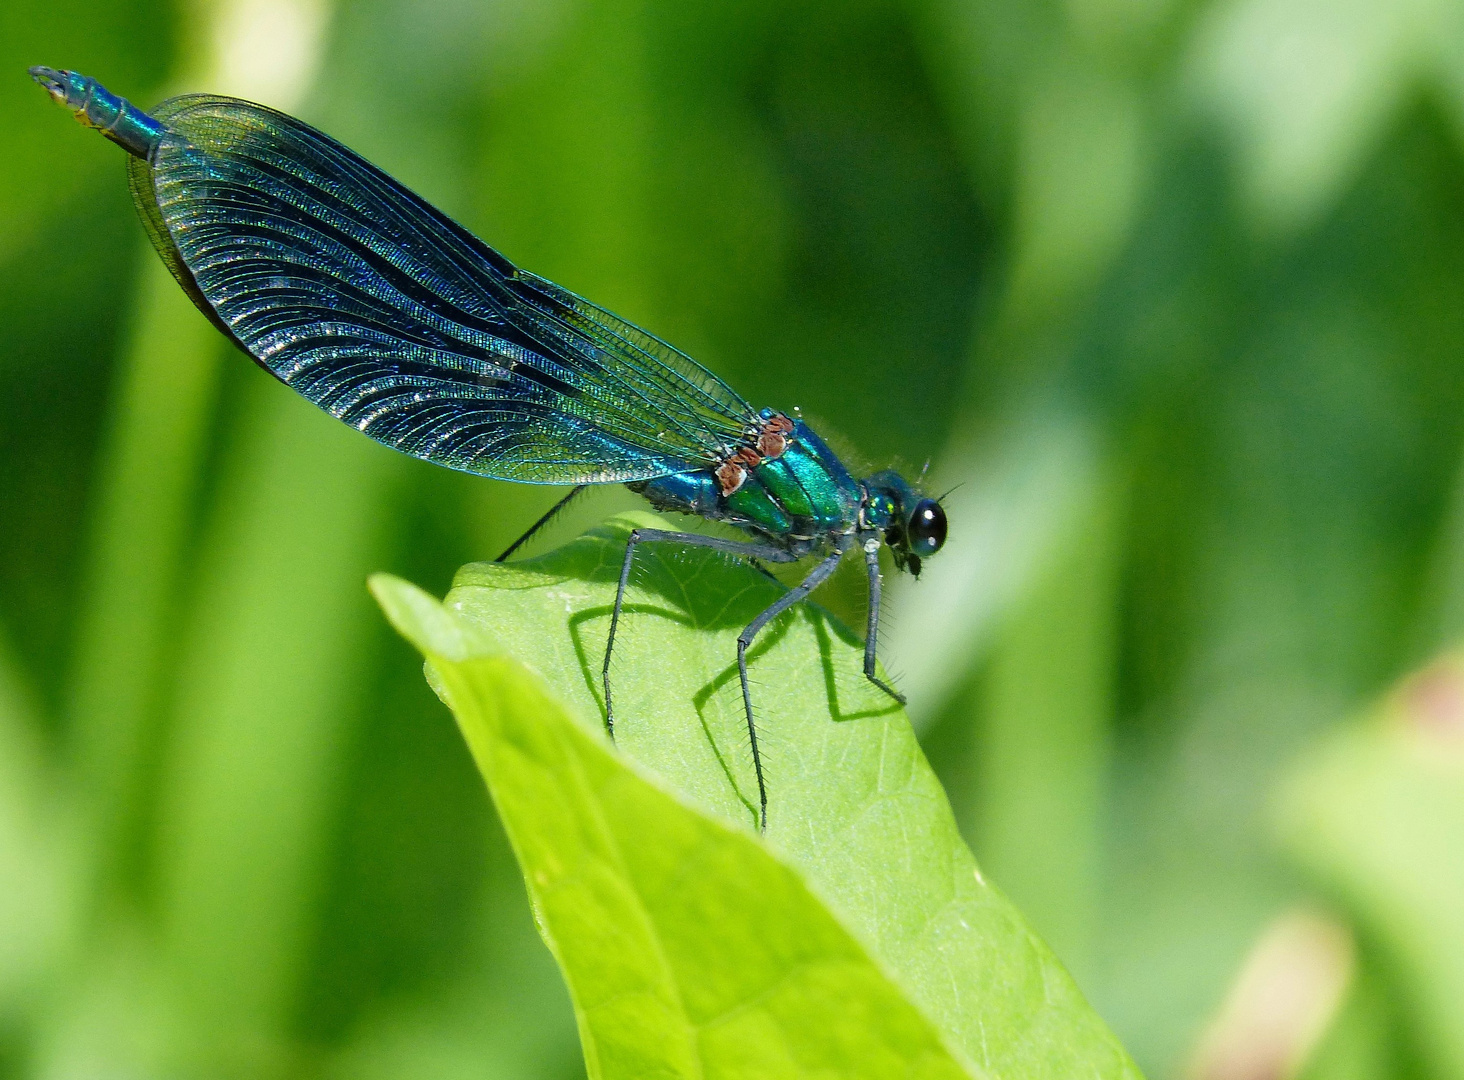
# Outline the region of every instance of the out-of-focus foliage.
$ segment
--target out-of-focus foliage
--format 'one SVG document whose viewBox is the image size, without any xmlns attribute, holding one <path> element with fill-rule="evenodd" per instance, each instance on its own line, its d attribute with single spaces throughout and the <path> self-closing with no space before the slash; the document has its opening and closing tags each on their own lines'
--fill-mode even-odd
<svg viewBox="0 0 1464 1080">
<path fill-rule="evenodd" d="M 1411 754 L 1446 754 L 1362 736 L 1329 751 L 1342 720 L 1464 630 L 1464 156 L 1464 24 L 1455 4 L 1350 0 L 853 0 L 845 4 L 406 0 L 95 0 L 79 7 L 18 0 L 0 15 L 0 895 L 0 1075 L 577 1076 L 573 1017 L 469 760 L 408 647 L 392 638 L 363 590 L 368 572 L 387 569 L 442 593 L 457 565 L 494 554 L 559 494 L 449 475 L 390 455 L 295 400 L 222 344 L 159 270 L 128 205 L 119 150 L 70 123 L 23 75 L 33 62 L 83 69 L 143 105 L 184 88 L 240 93 L 299 113 L 362 151 L 526 265 L 671 338 L 759 403 L 802 408 L 873 464 L 932 462 L 930 486 L 948 495 L 953 538 L 919 583 L 895 582 L 884 650 L 985 872 L 1030 916 L 1149 1075 L 1212 1074 L 1245 1059 L 1254 972 L 1351 972 L 1310 1002 L 1342 1001 L 1334 1021 L 1268 1029 L 1280 1060 L 1312 1077 L 1458 1077 L 1455 927 L 1418 916 L 1464 842 L 1456 815 L 1395 846 L 1416 807 L 1354 821 L 1365 796 L 1384 798 Z M 634 500 L 607 491 L 565 518 L 559 539 Z M 832 582 L 826 603 L 857 615 L 858 573 Z M 1337 933 L 1286 936 L 1303 900 Z M 1350 806 L 1337 783 L 1372 785 Z"/>
<path fill-rule="evenodd" d="M 1458 840 L 1464 833 L 1464 660 L 1455 652 L 1404 682 L 1364 725 L 1340 730 L 1307 755 L 1284 790 L 1278 817 L 1281 836 L 1295 859 L 1351 917 L 1376 950 L 1374 961 L 1391 972 L 1397 984 L 1391 1005 L 1405 1016 L 1415 1051 L 1434 1075 L 1464 1077 L 1464 1031 L 1458 1023 L 1464 990 L 1464 851 Z"/>
</svg>

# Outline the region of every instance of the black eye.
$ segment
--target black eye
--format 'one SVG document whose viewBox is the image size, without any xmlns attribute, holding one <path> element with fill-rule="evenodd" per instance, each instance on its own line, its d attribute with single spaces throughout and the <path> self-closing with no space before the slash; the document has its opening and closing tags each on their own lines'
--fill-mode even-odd
<svg viewBox="0 0 1464 1080">
<path fill-rule="evenodd" d="M 947 520 L 943 509 L 935 500 L 925 499 L 916 504 L 907 527 L 908 545 L 911 553 L 918 556 L 927 557 L 937 552 L 945 541 L 947 533 Z"/>
</svg>

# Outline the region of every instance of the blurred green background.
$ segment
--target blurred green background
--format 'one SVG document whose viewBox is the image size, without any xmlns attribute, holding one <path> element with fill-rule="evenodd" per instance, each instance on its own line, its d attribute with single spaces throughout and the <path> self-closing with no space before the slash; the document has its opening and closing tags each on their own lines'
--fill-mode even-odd
<svg viewBox="0 0 1464 1080">
<path fill-rule="evenodd" d="M 1417 679 L 1369 720 L 1352 718 L 1464 630 L 1464 7 L 1442 0 L 857 0 L 837 4 L 646 0 L 176 0 L 13 1 L 0 9 L 0 671 L 0 1077 L 571 1077 L 583 1074 L 565 991 L 535 932 L 514 864 L 452 723 L 365 594 L 366 574 L 389 569 L 442 594 L 459 563 L 493 556 L 560 492 L 475 480 L 395 456 L 313 410 L 228 349 L 160 268 L 130 208 L 121 153 L 68 120 L 24 75 L 34 62 L 83 70 L 144 106 L 184 89 L 235 93 L 294 111 L 358 149 L 523 264 L 675 341 L 760 404 L 802 408 L 864 463 L 922 468 L 948 497 L 953 539 L 920 582 L 894 582 L 884 652 L 984 869 L 1029 913 L 1146 1071 L 1158 1078 L 1464 1078 L 1464 675 L 1447 665 Z M 590 498 L 553 531 L 559 540 L 636 500 L 614 490 Z M 857 620 L 862 587 L 855 569 L 822 599 Z"/>
</svg>

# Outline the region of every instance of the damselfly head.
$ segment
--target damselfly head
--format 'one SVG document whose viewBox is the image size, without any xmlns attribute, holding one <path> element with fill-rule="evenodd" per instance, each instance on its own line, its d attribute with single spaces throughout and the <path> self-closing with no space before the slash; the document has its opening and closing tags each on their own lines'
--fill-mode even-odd
<svg viewBox="0 0 1464 1080">
<path fill-rule="evenodd" d="M 939 501 L 923 496 L 897 473 L 887 470 L 864 480 L 865 500 L 863 509 L 866 525 L 883 530 L 885 542 L 890 548 L 897 567 L 918 577 L 922 567 L 922 560 L 938 552 L 945 542 L 947 531 L 947 517 Z"/>
</svg>

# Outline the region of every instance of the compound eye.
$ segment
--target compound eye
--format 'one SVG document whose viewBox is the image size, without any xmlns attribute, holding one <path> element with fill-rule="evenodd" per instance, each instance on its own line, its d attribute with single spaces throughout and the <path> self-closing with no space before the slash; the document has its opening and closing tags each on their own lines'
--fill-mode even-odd
<svg viewBox="0 0 1464 1080">
<path fill-rule="evenodd" d="M 947 536 L 947 520 L 944 510 L 935 500 L 925 499 L 917 503 L 907 525 L 908 545 L 912 554 L 923 557 L 933 556 L 942 546 Z"/>
</svg>

